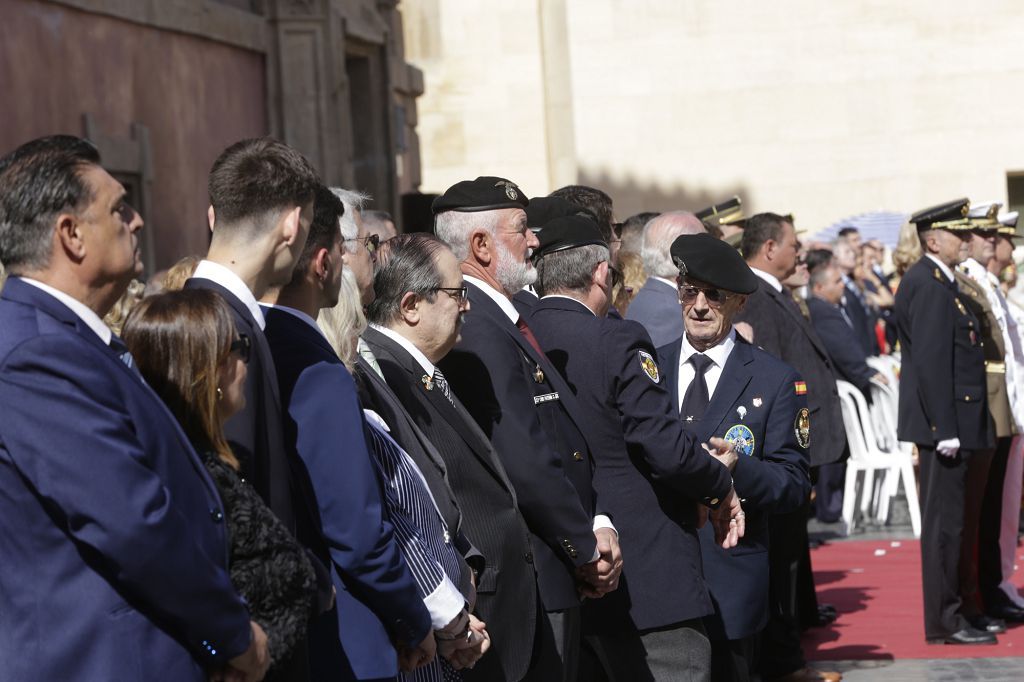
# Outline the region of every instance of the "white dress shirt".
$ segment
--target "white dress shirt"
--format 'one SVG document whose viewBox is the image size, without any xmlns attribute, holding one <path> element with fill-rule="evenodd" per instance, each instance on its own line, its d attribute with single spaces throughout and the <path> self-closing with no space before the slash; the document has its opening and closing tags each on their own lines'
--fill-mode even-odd
<svg viewBox="0 0 1024 682">
<path fill-rule="evenodd" d="M 217 263 L 207 260 L 201 260 L 192 276 L 192 277 L 206 279 L 216 283 L 228 290 L 244 304 L 250 312 L 261 330 L 265 329 L 265 318 L 254 295 L 241 278 L 228 268 Z"/>
<path fill-rule="evenodd" d="M 19 277 L 22 281 L 35 287 L 51 295 L 67 307 L 78 317 L 108 346 L 114 336 L 112 331 L 97 314 L 81 302 L 64 292 L 37 280 L 26 277 Z"/>
<path fill-rule="evenodd" d="M 781 282 L 774 276 L 764 271 L 751 266 L 750 267 L 751 271 L 757 276 L 769 284 L 772 288 L 781 293 L 783 289 Z"/>
<path fill-rule="evenodd" d="M 703 352 L 713 363 L 705 371 L 704 376 L 708 391 L 708 398 L 712 399 L 724 366 L 736 343 L 736 330 L 730 330 L 728 336 L 719 343 Z M 688 361 L 692 355 L 699 353 L 689 342 L 684 334 L 682 341 L 679 364 L 678 379 L 678 393 L 679 409 L 681 410 L 686 391 L 695 376 L 695 368 Z"/>
<path fill-rule="evenodd" d="M 435 365 L 409 340 L 400 334 L 388 328 L 372 323 L 368 326 L 394 341 L 398 344 L 412 356 L 421 367 L 427 376 L 433 377 L 435 370 Z"/>
</svg>

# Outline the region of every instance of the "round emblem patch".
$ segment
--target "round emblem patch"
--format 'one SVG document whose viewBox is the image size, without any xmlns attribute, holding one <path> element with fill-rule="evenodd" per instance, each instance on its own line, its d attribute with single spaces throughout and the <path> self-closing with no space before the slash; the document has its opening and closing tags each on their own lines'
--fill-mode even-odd
<svg viewBox="0 0 1024 682">
<path fill-rule="evenodd" d="M 652 355 L 650 353 L 641 350 L 639 353 L 639 357 L 641 366 L 646 375 L 655 383 L 660 383 L 660 372 L 656 362 Z"/>
<path fill-rule="evenodd" d="M 737 453 L 749 456 L 753 455 L 755 440 L 754 436 L 750 428 L 742 424 L 738 424 L 729 428 L 724 436 L 724 440 L 732 443 Z"/>
<path fill-rule="evenodd" d="M 810 442 L 810 427 L 809 412 L 808 408 L 801 408 L 797 414 L 794 423 L 795 434 L 799 445 L 803 448 L 808 449 Z"/>
</svg>

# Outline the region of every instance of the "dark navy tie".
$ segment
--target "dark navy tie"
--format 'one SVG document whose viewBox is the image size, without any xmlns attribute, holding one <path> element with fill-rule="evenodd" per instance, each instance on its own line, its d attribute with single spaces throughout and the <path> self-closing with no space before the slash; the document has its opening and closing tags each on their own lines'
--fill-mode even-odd
<svg viewBox="0 0 1024 682">
<path fill-rule="evenodd" d="M 695 374 L 685 393 L 681 409 L 681 415 L 684 421 L 690 423 L 696 423 L 701 419 L 709 403 L 709 394 L 705 378 L 706 371 L 714 362 L 705 354 L 695 353 L 687 360 L 694 368 Z"/>
</svg>

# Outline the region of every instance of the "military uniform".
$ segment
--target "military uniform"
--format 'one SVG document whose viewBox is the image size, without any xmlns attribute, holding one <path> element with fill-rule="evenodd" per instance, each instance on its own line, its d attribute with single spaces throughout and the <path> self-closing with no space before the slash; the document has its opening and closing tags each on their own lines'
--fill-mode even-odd
<svg viewBox="0 0 1024 682">
<path fill-rule="evenodd" d="M 984 360 L 978 319 L 963 302 L 956 285 L 938 260 L 926 254 L 906 272 L 898 289 L 894 308 L 902 354 L 898 423 L 899 440 L 916 443 L 920 453 L 922 522 L 921 544 L 926 639 L 958 642 L 984 641 L 965 619 L 957 586 L 959 582 L 961 536 L 970 505 L 981 503 L 966 496 L 968 464 L 973 454 L 993 448 L 994 442 L 987 406 Z M 957 230 L 957 219 L 966 216 L 966 199 L 919 212 L 912 219 L 920 230 L 936 229 Z M 959 451 L 952 457 L 937 452 L 937 445 L 959 438 Z"/>
</svg>

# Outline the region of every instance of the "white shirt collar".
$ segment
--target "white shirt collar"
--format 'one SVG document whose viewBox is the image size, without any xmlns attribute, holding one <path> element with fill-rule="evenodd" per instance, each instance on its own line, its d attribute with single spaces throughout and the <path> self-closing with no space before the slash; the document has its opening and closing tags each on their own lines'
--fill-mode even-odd
<svg viewBox="0 0 1024 682">
<path fill-rule="evenodd" d="M 579 300 L 569 296 L 558 294 L 550 294 L 542 297 L 541 300 L 552 298 L 559 298 L 573 301 L 583 306 L 589 311 L 596 317 L 597 315 L 593 310 L 588 307 L 585 303 Z"/>
<path fill-rule="evenodd" d="M 286 306 L 277 304 L 259 304 L 268 309 L 273 309 L 282 311 L 291 314 L 311 327 L 320 335 L 326 338 L 316 321 L 303 311 Z M 262 308 L 261 313 L 262 316 Z"/>
<path fill-rule="evenodd" d="M 84 304 L 66 293 L 37 280 L 26 277 L 19 277 L 22 281 L 35 287 L 51 295 L 67 307 L 78 317 L 102 340 L 104 344 L 109 345 L 113 336 L 113 332 L 98 315 Z"/>
<path fill-rule="evenodd" d="M 773 275 L 757 268 L 750 266 L 751 271 L 757 276 L 766 282 L 776 290 L 776 291 L 781 293 L 783 289 L 781 282 Z"/>
<path fill-rule="evenodd" d="M 463 278 L 465 282 L 473 284 L 491 298 L 502 310 L 514 324 L 518 322 L 520 316 L 511 300 L 502 293 L 493 288 L 490 284 L 478 278 L 464 274 Z"/>
<path fill-rule="evenodd" d="M 937 258 L 931 254 L 925 254 L 925 256 L 931 260 L 935 265 L 937 265 L 942 272 L 950 282 L 956 281 L 954 275 L 951 269 Z"/>
<path fill-rule="evenodd" d="M 676 281 L 668 279 L 663 277 L 651 275 L 651 279 L 665 284 L 670 287 L 674 290 L 678 290 L 678 285 Z"/>
<path fill-rule="evenodd" d="M 727 337 L 714 346 L 704 351 L 703 354 L 712 360 L 718 368 L 723 368 L 736 343 L 736 333 L 734 329 L 731 329 Z M 685 364 L 692 355 L 699 353 L 690 343 L 685 334 L 683 336 L 680 357 L 680 365 Z"/>
<path fill-rule="evenodd" d="M 433 377 L 435 367 L 423 353 L 409 340 L 397 332 L 385 327 L 370 323 L 370 327 L 394 341 L 409 353 L 417 362 L 428 376 Z"/>
<path fill-rule="evenodd" d="M 239 299 L 248 309 L 261 330 L 265 329 L 265 318 L 254 295 L 240 277 L 228 268 L 220 264 L 204 259 L 198 265 L 193 275 L 194 278 L 200 278 L 210 280 L 224 287 Z"/>
</svg>

